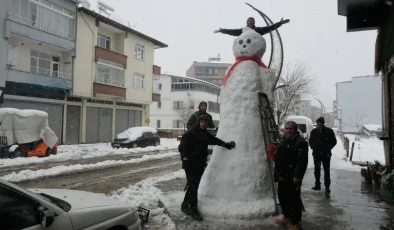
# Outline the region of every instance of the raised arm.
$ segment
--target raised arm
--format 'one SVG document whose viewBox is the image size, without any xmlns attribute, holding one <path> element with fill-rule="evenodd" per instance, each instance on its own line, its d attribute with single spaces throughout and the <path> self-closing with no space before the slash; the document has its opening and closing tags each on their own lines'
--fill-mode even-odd
<svg viewBox="0 0 394 230">
<path fill-rule="evenodd" d="M 281 21 L 269 26 L 265 27 L 257 27 L 256 26 L 255 31 L 261 35 L 264 35 L 279 28 L 282 25 L 289 22 L 289 20 L 287 19 L 285 20 L 281 20 Z"/>
<path fill-rule="evenodd" d="M 220 33 L 218 32 L 225 34 L 233 36 L 238 36 L 242 34 L 242 29 L 224 29 L 220 28 L 220 29 L 213 32 L 218 33 Z"/>
</svg>

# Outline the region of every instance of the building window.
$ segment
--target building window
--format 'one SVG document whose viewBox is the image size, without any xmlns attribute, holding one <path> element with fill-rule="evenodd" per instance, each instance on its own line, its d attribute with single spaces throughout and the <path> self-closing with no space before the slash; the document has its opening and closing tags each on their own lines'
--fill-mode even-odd
<svg viewBox="0 0 394 230">
<path fill-rule="evenodd" d="M 219 113 L 220 111 L 220 104 L 215 102 L 209 101 L 208 102 L 208 109 L 210 112 Z"/>
<path fill-rule="evenodd" d="M 50 33 L 69 39 L 74 39 L 74 12 L 68 10 L 58 5 L 52 3 L 46 0 L 10 0 L 10 20 L 18 20 L 20 23 L 34 27 L 44 31 Z"/>
<path fill-rule="evenodd" d="M 98 34 L 97 39 L 97 46 L 110 50 L 111 44 L 111 38 L 109 36 L 101 35 L 103 34 Z"/>
<path fill-rule="evenodd" d="M 161 108 L 161 102 L 158 102 L 157 107 L 160 108 Z"/>
<path fill-rule="evenodd" d="M 161 90 L 162 90 L 162 84 L 160 82 L 158 85 L 158 89 Z"/>
<path fill-rule="evenodd" d="M 159 120 L 157 120 L 157 125 L 156 123 L 157 128 L 161 128 L 161 121 Z"/>
<path fill-rule="evenodd" d="M 30 72 L 33 73 L 43 75 L 59 77 L 59 64 L 60 58 L 56 56 L 52 56 L 52 55 L 47 53 L 31 50 L 30 55 Z"/>
<path fill-rule="evenodd" d="M 105 60 L 99 59 L 96 65 L 96 82 L 99 83 L 111 85 L 121 87 L 125 87 L 125 72 L 124 65 L 118 63 L 112 62 Z"/>
<path fill-rule="evenodd" d="M 138 44 L 136 44 L 135 47 L 135 58 L 142 60 L 145 60 L 145 46 Z"/>
<path fill-rule="evenodd" d="M 132 86 L 133 88 L 144 89 L 144 75 L 137 73 L 133 73 L 133 77 Z"/>
<path fill-rule="evenodd" d="M 173 120 L 173 128 L 184 128 L 184 122 L 181 120 Z"/>
<path fill-rule="evenodd" d="M 173 104 L 173 109 L 182 109 L 183 105 L 183 102 L 181 101 L 174 101 Z"/>
<path fill-rule="evenodd" d="M 189 109 L 194 110 L 195 106 L 194 107 L 195 102 L 193 101 L 189 101 Z"/>
<path fill-rule="evenodd" d="M 218 69 L 215 68 L 214 70 L 214 74 L 217 75 L 218 75 Z"/>
</svg>

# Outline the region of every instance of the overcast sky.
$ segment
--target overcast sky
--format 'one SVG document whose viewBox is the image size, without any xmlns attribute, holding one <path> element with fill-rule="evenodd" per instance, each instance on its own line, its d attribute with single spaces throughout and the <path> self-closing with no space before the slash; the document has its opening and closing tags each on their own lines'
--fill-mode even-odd
<svg viewBox="0 0 394 230">
<path fill-rule="evenodd" d="M 279 21 L 282 17 L 292 21 L 282 26 L 279 31 L 283 39 L 285 63 L 293 63 L 298 60 L 302 61 L 311 67 L 318 80 L 317 87 L 319 92 L 317 96 L 329 109 L 336 95 L 335 83 L 349 80 L 354 76 L 373 75 L 374 50 L 376 31 L 346 33 L 346 18 L 338 15 L 337 0 L 250 0 L 248 2 L 265 13 L 275 22 Z M 220 55 L 224 61 L 233 62 L 232 45 L 233 37 L 221 34 L 214 34 L 213 31 L 218 28 L 239 28 L 244 27 L 247 17 L 251 16 L 255 17 L 257 26 L 265 26 L 261 17 L 241 0 L 103 0 L 115 8 L 115 12 L 121 16 L 124 20 L 128 20 L 135 29 L 169 45 L 169 47 L 157 50 L 155 54 L 155 64 L 162 67 L 162 73 L 184 75 L 193 61 L 207 61 L 208 57 Z M 269 42 L 269 34 L 264 36 Z M 316 100 L 312 100 L 312 104 L 318 104 Z"/>
</svg>

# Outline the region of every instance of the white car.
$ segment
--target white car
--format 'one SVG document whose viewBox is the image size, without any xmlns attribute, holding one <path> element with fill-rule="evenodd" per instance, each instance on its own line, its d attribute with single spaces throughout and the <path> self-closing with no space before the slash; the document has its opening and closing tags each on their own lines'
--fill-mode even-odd
<svg viewBox="0 0 394 230">
<path fill-rule="evenodd" d="M 25 189 L 0 179 L 0 229 L 15 230 L 19 229 L 34 230 L 77 230 L 81 229 L 88 230 L 137 230 L 141 229 L 141 222 L 139 218 L 138 213 L 135 209 L 121 203 L 102 194 L 74 190 L 52 189 Z"/>
</svg>

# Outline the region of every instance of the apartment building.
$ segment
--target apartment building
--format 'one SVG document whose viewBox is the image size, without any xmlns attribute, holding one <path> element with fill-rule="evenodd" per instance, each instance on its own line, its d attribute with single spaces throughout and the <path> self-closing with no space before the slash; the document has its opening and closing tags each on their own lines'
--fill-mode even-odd
<svg viewBox="0 0 394 230">
<path fill-rule="evenodd" d="M 220 87 L 208 82 L 193 78 L 181 76 L 167 75 L 160 75 L 157 91 L 161 97 L 160 101 L 154 102 L 151 105 L 150 115 L 151 119 L 151 127 L 159 129 L 184 129 L 184 126 L 191 114 L 198 110 L 198 106 L 201 101 L 206 101 L 208 105 L 207 112 L 211 114 L 216 127 L 219 123 L 220 117 L 220 106 L 219 101 Z"/>
<path fill-rule="evenodd" d="M 36 109 L 46 111 L 49 115 L 49 124 L 61 141 L 63 134 L 63 125 L 66 118 L 64 111 L 66 98 L 72 90 L 73 69 L 74 65 L 76 6 L 77 2 L 70 0 L 2 0 L 0 4 L 0 31 L 2 35 L 0 39 L 0 87 L 4 93 L 4 99 L 2 107 L 9 107 L 23 109 Z"/>
<path fill-rule="evenodd" d="M 222 81 L 225 76 L 226 69 L 227 70 L 231 65 L 230 63 L 226 63 L 222 62 L 220 56 L 217 57 L 208 59 L 208 62 L 200 62 L 194 61 L 193 63 L 186 72 L 186 76 L 195 78 L 214 84 L 218 86 L 221 86 Z"/>
<path fill-rule="evenodd" d="M 80 7 L 77 13 L 78 18 L 77 23 L 75 74 L 72 84 L 73 88 L 72 97 L 67 98 L 67 107 L 65 112 L 68 118 L 66 122 L 66 137 L 64 141 L 68 143 L 80 142 L 85 143 L 106 142 L 110 141 L 119 133 L 130 127 L 137 126 L 149 126 L 149 107 L 152 101 L 160 100 L 160 95 L 153 92 L 153 75 L 160 76 L 160 67 L 153 65 L 155 49 L 167 47 L 167 45 L 155 39 L 143 34 L 88 8 Z"/>
</svg>

